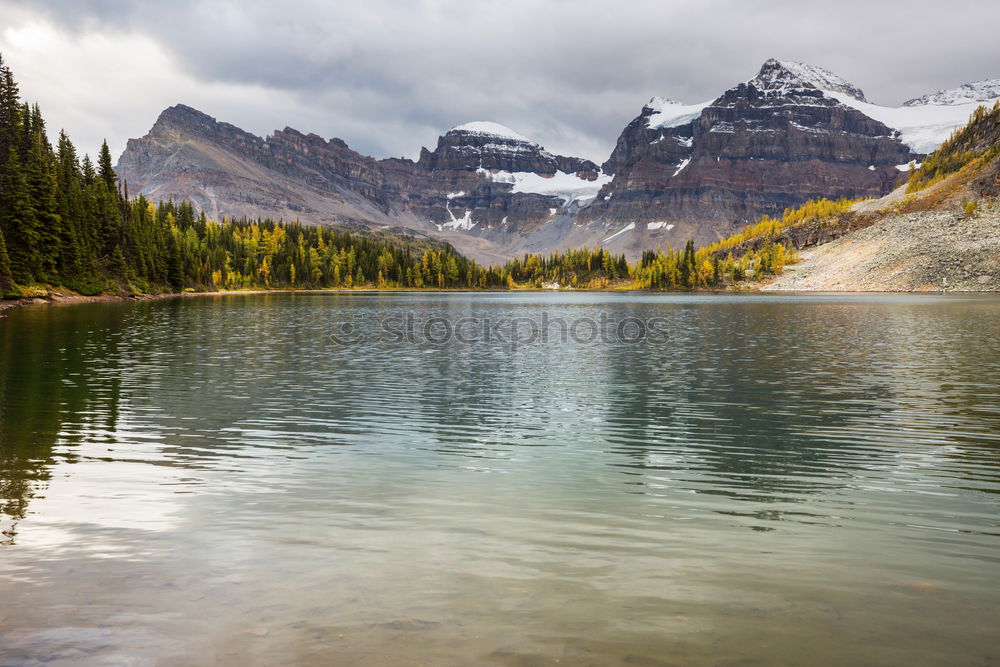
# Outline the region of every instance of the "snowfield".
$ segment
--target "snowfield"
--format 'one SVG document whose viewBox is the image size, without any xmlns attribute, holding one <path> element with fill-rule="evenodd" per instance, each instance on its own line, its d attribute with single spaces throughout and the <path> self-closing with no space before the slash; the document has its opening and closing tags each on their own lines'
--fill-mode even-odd
<svg viewBox="0 0 1000 667">
<path fill-rule="evenodd" d="M 662 129 L 676 127 L 686 124 L 698 118 L 704 109 L 715 100 L 711 100 L 690 105 L 680 103 L 661 97 L 654 97 L 644 107 L 651 109 L 655 112 L 647 118 L 647 127 L 651 129 Z"/>
<path fill-rule="evenodd" d="M 537 194 L 562 198 L 565 206 L 575 201 L 584 202 L 594 199 L 602 187 L 613 179 L 611 175 L 599 174 L 596 180 L 590 181 L 578 177 L 574 174 L 559 171 L 550 177 L 530 172 L 509 172 L 503 171 L 495 172 L 479 168 L 478 173 L 495 182 L 513 184 L 513 193 Z"/>
<path fill-rule="evenodd" d="M 472 213 L 472 209 L 466 209 L 462 218 L 456 218 L 449 204 L 446 209 L 451 219 L 450 221 L 441 225 L 436 225 L 439 232 L 445 229 L 469 231 L 475 227 L 477 223 L 473 222 L 471 218 Z"/>
<path fill-rule="evenodd" d="M 828 95 L 899 132 L 900 140 L 915 152 L 925 154 L 933 152 L 957 129 L 967 124 L 970 117 L 976 108 L 984 104 L 992 104 L 993 100 L 986 102 L 975 101 L 949 105 L 929 104 L 916 106 L 886 107 L 859 101 L 847 95 L 833 91 L 823 91 Z"/>
<path fill-rule="evenodd" d="M 801 80 L 809 83 L 822 90 L 824 94 L 899 132 L 899 139 L 915 152 L 925 154 L 933 152 L 957 129 L 968 123 L 970 117 L 977 107 L 984 104 L 991 105 L 1000 97 L 1000 80 L 984 80 L 911 100 L 899 107 L 887 107 L 868 102 L 860 90 L 842 78 L 822 68 L 788 61 L 778 61 L 788 70 Z"/>
<path fill-rule="evenodd" d="M 490 121 L 474 121 L 457 126 L 452 128 L 449 132 L 461 132 L 480 135 L 491 136 L 537 145 L 537 143 L 506 126 Z"/>
</svg>

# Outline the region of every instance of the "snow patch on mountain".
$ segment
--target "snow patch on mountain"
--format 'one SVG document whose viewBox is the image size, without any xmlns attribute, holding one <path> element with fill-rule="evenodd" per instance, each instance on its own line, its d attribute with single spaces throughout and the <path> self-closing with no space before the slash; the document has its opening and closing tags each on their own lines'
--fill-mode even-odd
<svg viewBox="0 0 1000 667">
<path fill-rule="evenodd" d="M 1000 79 L 988 79 L 964 84 L 956 88 L 940 91 L 909 100 L 903 103 L 903 107 L 908 107 L 928 105 L 960 105 L 978 102 L 993 102 L 1000 98 Z"/>
<path fill-rule="evenodd" d="M 595 180 L 586 180 L 574 174 L 558 171 L 553 175 L 544 175 L 531 172 L 513 172 L 478 169 L 478 173 L 495 182 L 513 184 L 512 192 L 558 197 L 564 200 L 564 206 L 574 201 L 582 202 L 595 198 L 601 188 L 612 180 L 613 175 L 600 173 Z"/>
<path fill-rule="evenodd" d="M 860 101 L 848 95 L 834 91 L 823 91 L 828 95 L 899 132 L 899 139 L 916 153 L 927 154 L 933 152 L 957 129 L 967 124 L 972 114 L 981 103 L 976 102 L 948 105 L 929 104 L 917 106 L 885 107 Z"/>
<path fill-rule="evenodd" d="M 471 221 L 472 209 L 466 209 L 462 218 L 457 218 L 448 205 L 447 210 L 452 221 L 437 226 L 439 231 L 443 228 L 468 231 L 474 228 L 477 223 Z"/>
<path fill-rule="evenodd" d="M 452 128 L 448 133 L 455 132 L 490 136 L 537 145 L 535 142 L 506 126 L 490 121 L 474 121 L 457 126 Z"/>
<path fill-rule="evenodd" d="M 601 241 L 602 244 L 612 240 L 622 234 L 635 229 L 636 225 L 633 221 L 625 227 L 619 231 L 606 238 Z"/>
<path fill-rule="evenodd" d="M 661 97 L 653 97 L 644 107 L 644 111 L 649 110 L 653 112 L 647 118 L 647 128 L 655 130 L 676 127 L 689 123 L 699 117 L 704 109 L 711 104 L 712 100 L 696 104 L 685 104 Z"/>
</svg>

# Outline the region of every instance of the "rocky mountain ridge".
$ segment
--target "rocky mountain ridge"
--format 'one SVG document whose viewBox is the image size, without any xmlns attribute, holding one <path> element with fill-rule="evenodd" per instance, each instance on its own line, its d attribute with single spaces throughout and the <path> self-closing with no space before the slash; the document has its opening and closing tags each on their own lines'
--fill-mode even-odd
<svg viewBox="0 0 1000 667">
<path fill-rule="evenodd" d="M 354 151 L 344 142 L 286 128 L 263 139 L 183 105 L 165 110 L 146 137 L 130 140 L 117 168 L 132 190 L 154 198 L 188 198 L 212 216 L 268 216 L 330 225 L 400 226 L 451 242 L 462 252 L 483 261 L 497 261 L 517 254 L 599 244 L 632 257 L 658 245 L 680 246 L 690 238 L 701 244 L 731 233 L 764 213 L 773 214 L 814 197 L 877 197 L 891 190 L 907 168 L 964 122 L 978 103 L 969 98 L 999 94 L 988 81 L 911 100 L 904 107 L 891 108 L 870 104 L 861 89 L 825 69 L 789 61 L 767 60 L 752 79 L 731 88 L 714 100 L 689 105 L 654 97 L 624 129 L 607 161 L 602 166 L 578 157 L 554 155 L 530 139 L 502 125 L 484 120 L 457 126 L 441 136 L 433 150 L 422 148 L 418 160 L 373 158 Z"/>
</svg>

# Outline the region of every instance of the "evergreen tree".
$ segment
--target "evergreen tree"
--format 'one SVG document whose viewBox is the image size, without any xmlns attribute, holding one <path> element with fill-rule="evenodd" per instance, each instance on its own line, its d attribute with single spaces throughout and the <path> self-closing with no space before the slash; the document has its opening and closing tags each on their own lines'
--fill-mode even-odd
<svg viewBox="0 0 1000 667">
<path fill-rule="evenodd" d="M 3 233 L 0 230 L 0 297 L 11 290 L 13 286 L 13 278 L 11 270 L 11 265 Z"/>
<path fill-rule="evenodd" d="M 98 173 L 106 188 L 112 192 L 117 192 L 117 177 L 113 169 L 112 158 L 106 139 L 102 144 L 99 154 L 98 163 Z"/>
<path fill-rule="evenodd" d="M 58 210 L 55 175 L 52 152 L 45 136 L 43 119 L 37 105 L 31 109 L 31 135 L 25 167 L 28 196 L 34 206 L 38 261 L 39 262 L 37 279 L 56 284 L 60 283 L 59 268 L 62 241 L 61 220 Z"/>
<path fill-rule="evenodd" d="M 22 284 L 31 284 L 38 278 L 41 271 L 40 242 L 37 221 L 18 153 L 16 147 L 10 147 L 8 154 L 8 159 L 3 174 L 0 174 L 0 188 L 3 192 L 4 205 L 0 215 L 0 230 L 8 241 L 8 252 L 14 280 Z"/>
<path fill-rule="evenodd" d="M 170 287 L 179 292 L 184 286 L 183 262 L 176 239 L 172 233 L 168 232 L 166 236 L 167 242 L 167 281 Z"/>
<path fill-rule="evenodd" d="M 4 64 L 2 56 L 0 54 L 0 169 L 4 168 L 10 150 L 15 144 L 15 138 L 18 134 L 20 106 L 19 88 L 14 80 L 11 70 Z"/>
</svg>

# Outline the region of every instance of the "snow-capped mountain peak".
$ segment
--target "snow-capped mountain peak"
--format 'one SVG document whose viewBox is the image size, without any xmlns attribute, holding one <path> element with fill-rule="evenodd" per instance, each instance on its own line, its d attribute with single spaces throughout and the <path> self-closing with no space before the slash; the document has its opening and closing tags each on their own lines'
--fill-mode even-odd
<svg viewBox="0 0 1000 667">
<path fill-rule="evenodd" d="M 474 121 L 451 128 L 448 133 L 458 133 L 496 137 L 504 139 L 532 144 L 537 143 L 508 127 L 498 123 L 490 121 Z"/>
<path fill-rule="evenodd" d="M 793 94 L 800 91 L 816 89 L 841 93 L 860 101 L 865 101 L 864 94 L 860 89 L 839 76 L 823 68 L 793 61 L 781 61 L 773 58 L 765 61 L 757 75 L 747 83 L 767 93 L 781 95 Z"/>
<path fill-rule="evenodd" d="M 764 62 L 756 76 L 748 81 L 747 83 L 761 91 L 772 94 L 784 95 L 807 88 L 814 89 L 815 87 L 807 81 L 801 78 L 793 71 L 785 66 L 779 61 L 775 59 L 769 59 Z"/>
<path fill-rule="evenodd" d="M 757 76 L 748 82 L 769 97 L 776 96 L 783 97 L 801 95 L 817 89 L 826 97 L 854 109 L 894 130 L 900 140 L 916 153 L 925 154 L 932 152 L 957 128 L 967 123 L 970 115 L 979 104 L 992 102 L 1000 97 L 1000 80 L 985 80 L 912 100 L 897 109 L 869 103 L 860 89 L 833 73 L 822 68 L 792 61 L 780 61 L 771 59 L 765 62 Z"/>
<path fill-rule="evenodd" d="M 840 92 L 862 102 L 867 101 L 862 90 L 836 74 L 824 68 L 794 61 L 775 61 L 784 69 L 792 73 L 801 80 L 811 84 L 817 88 L 826 91 Z"/>
<path fill-rule="evenodd" d="M 654 95 L 644 107 L 644 109 L 649 109 L 655 111 L 659 111 L 666 106 L 672 106 L 674 105 L 679 106 L 684 104 L 669 98 Z"/>
<path fill-rule="evenodd" d="M 929 105 L 946 105 L 951 106 L 979 102 L 992 102 L 1000 97 L 1000 79 L 987 79 L 964 84 L 956 88 L 943 90 L 906 101 L 902 106 L 911 107 Z"/>
</svg>

